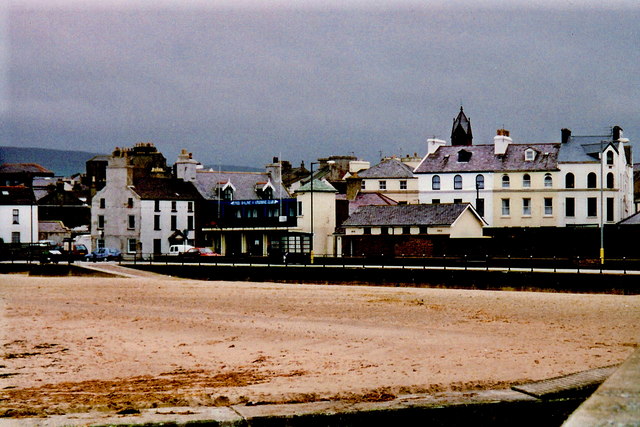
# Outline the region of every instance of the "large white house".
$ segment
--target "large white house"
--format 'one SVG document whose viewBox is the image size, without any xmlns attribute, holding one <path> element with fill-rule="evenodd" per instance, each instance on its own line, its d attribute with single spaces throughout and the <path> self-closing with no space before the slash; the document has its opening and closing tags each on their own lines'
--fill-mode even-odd
<svg viewBox="0 0 640 427">
<path fill-rule="evenodd" d="M 156 157 L 158 153 L 154 146 L 137 146 L 132 149 L 116 149 L 110 158 L 106 172 L 106 186 L 96 193 L 92 200 L 91 234 L 93 247 L 106 247 L 119 249 L 122 253 L 132 256 L 167 253 L 171 244 L 195 243 L 196 235 L 196 203 L 202 199 L 192 183 L 173 178 L 161 167 L 164 157 L 148 162 L 149 157 Z"/>
<path fill-rule="evenodd" d="M 38 211 L 32 189 L 24 186 L 0 186 L 0 239 L 6 243 L 30 243 L 37 242 L 39 233 L 38 226 Z"/>
<path fill-rule="evenodd" d="M 471 203 L 491 227 L 526 227 L 595 225 L 620 221 L 633 213 L 633 176 L 631 150 L 628 140 L 622 137 L 622 129 L 616 126 L 609 137 L 572 137 L 570 130 L 564 129 L 560 143 L 514 144 L 507 130 L 499 129 L 492 144 L 473 144 L 470 122 L 462 110 L 454 121 L 450 145 L 442 140 L 428 139 L 427 154 L 413 172 L 418 176 L 420 203 Z"/>
</svg>

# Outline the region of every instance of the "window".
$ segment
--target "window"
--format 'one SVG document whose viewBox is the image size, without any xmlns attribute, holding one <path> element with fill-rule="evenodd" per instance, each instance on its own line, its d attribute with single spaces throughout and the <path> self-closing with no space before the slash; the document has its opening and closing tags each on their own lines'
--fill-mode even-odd
<svg viewBox="0 0 640 427">
<path fill-rule="evenodd" d="M 160 200 L 155 200 L 154 203 L 154 211 L 156 212 L 160 212 Z"/>
<path fill-rule="evenodd" d="M 408 235 L 411 234 L 411 228 L 409 226 L 405 226 L 403 227 L 402 228 L 402 234 Z"/>
<path fill-rule="evenodd" d="M 472 156 L 472 153 L 468 151 L 464 150 L 460 150 L 458 153 L 458 162 L 462 162 L 466 163 L 469 162 Z"/>
<path fill-rule="evenodd" d="M 595 217 L 598 215 L 597 210 L 597 198 L 593 197 L 587 199 L 587 216 L 590 217 Z"/>
<path fill-rule="evenodd" d="M 565 177 L 565 188 L 575 188 L 575 177 L 573 173 L 567 173 Z"/>
<path fill-rule="evenodd" d="M 525 161 L 533 161 L 535 158 L 535 150 L 531 149 L 527 149 L 525 152 Z"/>
<path fill-rule="evenodd" d="M 509 188 L 510 186 L 510 181 L 509 176 L 505 174 L 505 175 L 502 176 L 502 188 Z"/>
<path fill-rule="evenodd" d="M 544 198 L 544 214 L 545 216 L 549 216 L 553 215 L 553 199 L 551 198 Z"/>
<path fill-rule="evenodd" d="M 610 173 L 607 174 L 606 183 L 607 188 L 612 189 L 614 188 L 614 174 L 610 172 Z"/>
<path fill-rule="evenodd" d="M 460 175 L 455 175 L 454 178 L 454 189 L 457 190 L 461 190 L 462 188 L 462 176 Z"/>
<path fill-rule="evenodd" d="M 550 173 L 546 173 L 544 177 L 544 187 L 550 188 L 553 184 L 552 179 L 552 177 Z"/>
<path fill-rule="evenodd" d="M 484 189 L 484 176 L 482 175 L 477 175 L 476 178 L 476 189 Z"/>
<path fill-rule="evenodd" d="M 193 201 L 192 203 L 191 201 L 187 203 L 187 211 L 189 212 L 193 212 Z"/>
<path fill-rule="evenodd" d="M 134 202 L 133 203 L 133 198 L 128 198 L 127 205 L 128 208 L 133 208 Z"/>
<path fill-rule="evenodd" d="M 172 201 L 171 204 L 171 211 L 173 212 L 177 212 L 177 203 L 176 201 Z"/>
<path fill-rule="evenodd" d="M 99 201 L 99 208 L 104 209 L 106 206 L 106 200 L 104 198 L 100 198 Z"/>
<path fill-rule="evenodd" d="M 231 186 L 227 186 L 229 187 L 225 188 L 222 194 L 222 199 L 230 201 L 233 200 L 233 189 Z"/>
<path fill-rule="evenodd" d="M 587 188 L 596 188 L 597 186 L 597 176 L 596 174 L 592 172 L 593 173 L 589 173 L 587 177 Z"/>
<path fill-rule="evenodd" d="M 522 216 L 531 216 L 531 199 L 529 198 L 523 198 L 522 201 Z"/>
<path fill-rule="evenodd" d="M 509 216 L 510 214 L 510 200 L 508 199 L 501 199 L 501 212 L 502 216 Z"/>
<path fill-rule="evenodd" d="M 380 180 L 379 183 L 379 189 L 382 190 L 386 190 L 386 181 L 384 180 Z"/>
<path fill-rule="evenodd" d="M 614 163 L 614 155 L 612 151 L 608 151 L 606 155 L 606 164 L 609 165 L 613 165 Z"/>
<path fill-rule="evenodd" d="M 263 191 L 262 198 L 266 200 L 270 200 L 273 199 L 273 190 L 269 187 Z"/>
<path fill-rule="evenodd" d="M 483 198 L 480 198 L 476 199 L 476 210 L 480 216 L 484 216 L 485 205 L 485 201 Z"/>
<path fill-rule="evenodd" d="M 463 202 L 461 198 L 454 198 L 453 203 L 456 204 L 461 204 Z"/>
<path fill-rule="evenodd" d="M 128 253 L 135 253 L 136 251 L 137 242 L 136 239 L 131 238 L 127 240 L 127 249 Z"/>
<path fill-rule="evenodd" d="M 402 190 L 406 190 L 407 188 L 407 181 L 405 180 L 400 180 L 400 189 Z"/>
<path fill-rule="evenodd" d="M 298 216 L 302 216 L 303 214 L 303 206 L 301 201 L 298 201 L 297 206 L 298 210 L 297 212 Z"/>
<path fill-rule="evenodd" d="M 609 197 L 606 201 L 606 209 L 607 207 L 606 219 L 609 223 L 610 222 L 614 221 L 614 198 Z"/>
<path fill-rule="evenodd" d="M 566 198 L 565 203 L 565 216 L 570 217 L 575 217 L 575 199 L 573 198 Z"/>
<path fill-rule="evenodd" d="M 188 216 L 187 219 L 187 229 L 190 230 L 194 230 L 194 217 L 192 216 Z"/>
<path fill-rule="evenodd" d="M 370 235 L 371 233 L 371 228 L 369 227 L 364 227 L 363 230 L 363 234 L 366 235 Z"/>
<path fill-rule="evenodd" d="M 171 217 L 171 228 L 170 226 L 171 231 L 173 231 L 177 230 L 177 216 L 173 215 Z"/>
<path fill-rule="evenodd" d="M 531 187 L 531 178 L 529 174 L 524 174 L 523 177 L 522 184 L 523 188 L 527 188 Z"/>
<path fill-rule="evenodd" d="M 98 215 L 97 218 L 98 223 L 97 225 L 98 229 L 103 229 L 105 224 L 105 219 L 104 215 Z"/>
<path fill-rule="evenodd" d="M 135 215 L 129 215 L 128 218 L 128 229 L 135 229 Z"/>
<path fill-rule="evenodd" d="M 97 248 L 104 248 L 105 246 L 105 240 L 103 239 L 97 239 L 96 242 Z"/>
<path fill-rule="evenodd" d="M 441 188 L 441 180 L 439 176 L 438 175 L 434 175 L 432 178 L 432 190 L 440 190 Z"/>
<path fill-rule="evenodd" d="M 19 224 L 19 209 L 13 209 L 12 212 L 13 220 L 13 224 Z"/>
<path fill-rule="evenodd" d="M 361 190 L 365 190 L 366 188 L 366 181 L 362 180 L 361 183 L 360 188 Z"/>
<path fill-rule="evenodd" d="M 432 204 L 440 204 L 441 202 L 441 200 L 439 199 L 432 199 Z"/>
<path fill-rule="evenodd" d="M 161 230 L 161 216 L 159 215 L 154 215 L 154 230 Z"/>
<path fill-rule="evenodd" d="M 380 234 L 383 235 L 388 235 L 389 233 L 389 228 L 387 227 L 381 227 L 380 230 Z"/>
<path fill-rule="evenodd" d="M 11 235 L 11 243 L 21 243 L 21 236 L 20 232 L 12 232 Z"/>
</svg>

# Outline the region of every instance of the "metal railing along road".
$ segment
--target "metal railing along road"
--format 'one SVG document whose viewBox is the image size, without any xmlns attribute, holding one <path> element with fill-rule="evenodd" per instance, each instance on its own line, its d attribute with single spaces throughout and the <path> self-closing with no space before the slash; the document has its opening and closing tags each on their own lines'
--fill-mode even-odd
<svg viewBox="0 0 640 427">
<path fill-rule="evenodd" d="M 622 257 L 606 259 L 602 264 L 599 258 L 563 257 L 513 257 L 509 256 L 497 257 L 487 255 L 483 257 L 462 255 L 448 256 L 398 257 L 376 256 L 343 256 L 317 255 L 312 258 L 307 254 L 291 254 L 275 257 L 265 257 L 244 255 L 232 256 L 202 256 L 194 257 L 170 256 L 165 254 L 139 253 L 125 258 L 125 263 L 141 263 L 173 265 L 189 265 L 260 266 L 291 266 L 317 268 L 324 267 L 331 268 L 340 267 L 414 269 L 500 270 L 507 271 L 530 271 L 594 273 L 640 274 L 640 259 Z"/>
</svg>

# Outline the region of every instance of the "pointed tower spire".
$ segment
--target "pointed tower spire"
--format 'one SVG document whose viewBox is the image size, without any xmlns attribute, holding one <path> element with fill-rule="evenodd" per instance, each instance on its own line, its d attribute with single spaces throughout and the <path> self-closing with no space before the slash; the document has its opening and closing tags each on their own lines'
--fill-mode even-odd
<svg viewBox="0 0 640 427">
<path fill-rule="evenodd" d="M 473 139 L 470 121 L 463 111 L 463 107 L 461 105 L 460 111 L 457 117 L 453 121 L 452 131 L 451 136 L 451 140 L 452 146 L 468 146 L 472 145 L 472 139 Z"/>
</svg>

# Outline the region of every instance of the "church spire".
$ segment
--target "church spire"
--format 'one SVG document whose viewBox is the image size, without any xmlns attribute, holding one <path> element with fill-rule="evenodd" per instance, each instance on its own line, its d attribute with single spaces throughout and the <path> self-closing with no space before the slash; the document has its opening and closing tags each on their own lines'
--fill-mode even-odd
<svg viewBox="0 0 640 427">
<path fill-rule="evenodd" d="M 472 145 L 472 139 L 473 139 L 470 121 L 465 114 L 461 105 L 459 115 L 453 120 L 453 125 L 451 135 L 451 142 L 452 146 L 468 146 Z"/>
</svg>

